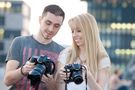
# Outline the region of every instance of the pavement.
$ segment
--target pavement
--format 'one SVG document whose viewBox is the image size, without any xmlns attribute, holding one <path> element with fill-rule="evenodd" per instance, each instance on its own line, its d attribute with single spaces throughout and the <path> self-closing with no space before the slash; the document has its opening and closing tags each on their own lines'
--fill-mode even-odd
<svg viewBox="0 0 135 90">
<path fill-rule="evenodd" d="M 5 68 L 5 64 L 4 64 L 0 62 L 0 90 L 8 90 L 10 88 L 6 86 L 3 81 L 4 77 Z"/>
<path fill-rule="evenodd" d="M 2 82 L 4 81 L 0 81 L 0 90 L 9 90 L 9 88 L 5 86 L 6 85 Z"/>
</svg>

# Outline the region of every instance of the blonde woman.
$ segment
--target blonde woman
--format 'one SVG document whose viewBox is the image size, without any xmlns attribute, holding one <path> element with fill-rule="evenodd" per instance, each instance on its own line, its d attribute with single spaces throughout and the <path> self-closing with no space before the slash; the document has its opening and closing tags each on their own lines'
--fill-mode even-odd
<svg viewBox="0 0 135 90">
<path fill-rule="evenodd" d="M 58 90 L 65 90 L 65 84 L 64 79 L 66 79 L 66 74 L 62 71 L 64 71 L 64 66 L 70 64 L 77 63 L 83 65 L 85 65 L 87 68 L 87 89 L 90 90 L 105 90 L 106 87 L 108 83 L 109 79 L 109 78 L 110 59 L 100 39 L 98 26 L 97 25 L 95 18 L 90 14 L 86 13 L 87 14 L 82 14 L 74 17 L 69 20 L 69 22 L 68 22 L 72 32 L 73 43 L 73 47 L 69 47 L 62 51 L 60 55 L 59 56 L 58 68 L 56 77 L 57 77 Z M 81 84 L 76 84 L 73 82 L 68 83 L 66 87 L 67 87 L 67 90 L 86 90 L 86 86 L 85 79 L 84 80 Z"/>
</svg>

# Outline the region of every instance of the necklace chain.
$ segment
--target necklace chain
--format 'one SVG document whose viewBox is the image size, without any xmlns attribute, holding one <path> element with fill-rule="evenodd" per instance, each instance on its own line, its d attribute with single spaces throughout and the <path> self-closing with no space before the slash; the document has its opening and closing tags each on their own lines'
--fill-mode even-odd
<svg viewBox="0 0 135 90">
<path fill-rule="evenodd" d="M 79 57 L 78 57 L 81 62 L 81 63 L 85 63 L 86 61 L 86 59 L 82 59 Z"/>
</svg>

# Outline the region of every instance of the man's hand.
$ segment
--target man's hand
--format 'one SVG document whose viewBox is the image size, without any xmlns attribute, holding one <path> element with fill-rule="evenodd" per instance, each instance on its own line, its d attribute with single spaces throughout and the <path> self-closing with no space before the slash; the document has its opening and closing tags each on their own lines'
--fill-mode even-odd
<svg viewBox="0 0 135 90">
<path fill-rule="evenodd" d="M 21 73 L 25 75 L 28 75 L 29 72 L 33 70 L 32 69 L 35 67 L 34 63 L 32 63 L 28 61 L 27 61 L 25 65 L 23 66 L 22 67 Z"/>
<path fill-rule="evenodd" d="M 56 82 L 54 78 L 53 79 L 53 75 L 49 75 L 50 74 L 46 75 L 49 77 L 47 77 L 44 75 L 42 76 L 42 80 L 40 81 L 44 82 L 47 88 L 47 90 L 57 90 L 56 87 Z"/>
</svg>

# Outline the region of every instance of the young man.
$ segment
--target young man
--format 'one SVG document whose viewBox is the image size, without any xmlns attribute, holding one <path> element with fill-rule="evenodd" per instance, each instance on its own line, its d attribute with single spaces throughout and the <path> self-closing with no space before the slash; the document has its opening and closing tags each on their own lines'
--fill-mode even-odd
<svg viewBox="0 0 135 90">
<path fill-rule="evenodd" d="M 64 49 L 63 47 L 52 40 L 52 38 L 56 35 L 60 28 L 62 24 L 65 17 L 65 13 L 64 12 L 59 6 L 55 5 L 47 5 L 49 6 L 45 7 L 42 14 L 39 18 L 39 22 L 40 26 L 39 31 L 36 35 L 16 37 L 13 41 L 11 45 L 8 53 L 6 59 L 7 64 L 6 65 L 6 70 L 5 74 L 4 81 L 7 86 L 11 86 L 11 89 L 9 90 L 30 90 L 31 88 L 30 81 L 27 77 L 28 74 L 34 67 L 35 66 L 30 63 L 26 63 L 30 57 L 35 56 L 45 55 L 49 56 L 51 60 L 56 61 L 60 51 Z M 39 86 L 39 90 L 53 90 L 51 86 L 53 86 L 53 84 L 47 81 L 51 81 L 53 82 L 53 79 L 49 78 L 49 80 L 47 78 L 43 77 Z"/>
</svg>

